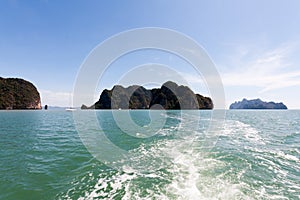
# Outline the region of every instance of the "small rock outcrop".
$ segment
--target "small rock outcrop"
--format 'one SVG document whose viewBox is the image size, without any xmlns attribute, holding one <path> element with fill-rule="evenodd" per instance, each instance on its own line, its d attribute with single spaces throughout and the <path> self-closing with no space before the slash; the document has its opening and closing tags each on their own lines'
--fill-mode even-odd
<svg viewBox="0 0 300 200">
<path fill-rule="evenodd" d="M 282 103 L 269 102 L 265 102 L 260 99 L 255 99 L 251 100 L 243 99 L 244 100 L 240 101 L 234 103 L 230 105 L 230 109 L 287 109 L 287 106 Z"/>
<path fill-rule="evenodd" d="M 213 102 L 209 97 L 205 97 L 199 94 L 195 94 L 191 89 L 186 86 L 178 86 L 175 82 L 168 81 L 161 86 L 161 88 L 156 88 L 149 90 L 141 86 L 135 85 L 125 88 L 119 85 L 114 86 L 110 91 L 106 89 L 101 92 L 100 98 L 95 104 L 89 107 L 82 105 L 81 109 L 152 109 L 176 109 L 174 110 L 183 109 L 213 109 Z"/>
<path fill-rule="evenodd" d="M 0 109 L 4 109 L 8 110 L 15 109 L 42 109 L 40 97 L 40 95 L 35 86 L 31 83 L 25 80 L 17 78 L 1 78 L 0 76 Z"/>
</svg>

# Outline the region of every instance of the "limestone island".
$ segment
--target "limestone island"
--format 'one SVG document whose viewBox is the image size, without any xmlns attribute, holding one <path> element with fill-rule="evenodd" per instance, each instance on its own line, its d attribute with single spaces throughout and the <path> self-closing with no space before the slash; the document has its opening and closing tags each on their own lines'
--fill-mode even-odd
<svg viewBox="0 0 300 200">
<path fill-rule="evenodd" d="M 4 110 L 21 109 L 42 109 L 40 95 L 35 86 L 31 83 L 25 80 L 18 78 L 4 78 L 0 77 L 0 109 Z"/>
<path fill-rule="evenodd" d="M 230 109 L 287 109 L 287 106 L 282 103 L 269 102 L 265 102 L 260 99 L 255 99 L 251 100 L 243 99 L 244 100 L 240 101 L 234 103 L 230 105 Z"/>
<path fill-rule="evenodd" d="M 169 81 L 160 86 L 162 88 L 154 88 L 149 90 L 143 87 L 144 86 L 135 85 L 125 88 L 119 85 L 114 86 L 111 90 L 106 89 L 101 92 L 100 98 L 95 104 L 89 107 L 85 105 L 81 105 L 81 109 L 164 109 L 168 110 L 173 109 L 173 110 L 186 109 L 213 109 L 213 103 L 211 98 L 203 96 L 199 94 L 195 94 L 189 87 L 180 85 L 180 86 L 173 82 Z"/>
</svg>

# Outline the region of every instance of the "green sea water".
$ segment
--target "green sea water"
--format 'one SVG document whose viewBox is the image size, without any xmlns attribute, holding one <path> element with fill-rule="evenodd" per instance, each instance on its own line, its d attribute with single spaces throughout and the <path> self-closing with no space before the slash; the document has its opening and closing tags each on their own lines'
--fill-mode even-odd
<svg viewBox="0 0 300 200">
<path fill-rule="evenodd" d="M 116 124 L 111 111 L 74 111 L 82 117 L 87 119 L 93 115 L 97 117 L 100 126 L 111 143 L 127 152 L 131 152 L 130 160 L 123 163 L 123 170 L 117 169 L 112 166 L 103 164 L 105 161 L 93 157 L 82 142 L 82 136 L 77 131 L 72 112 L 47 110 L 49 111 L 0 111 L 0 199 L 6 200 L 63 199 L 300 199 L 300 111 L 232 110 L 226 112 L 225 121 L 214 130 L 214 145 L 209 148 L 202 148 L 209 137 L 208 131 L 212 120 L 210 111 L 190 111 L 183 114 L 179 111 L 167 111 L 164 115 L 166 121 L 164 125 L 157 133 L 150 137 L 136 137 L 127 134 Z M 146 129 L 151 120 L 148 110 L 129 111 L 131 117 L 135 123 Z M 99 131 L 88 123 L 84 123 L 86 134 L 98 135 Z M 112 151 L 98 152 L 104 155 L 112 156 L 117 153 Z M 131 132 L 133 127 L 127 127 Z M 144 134 L 139 132 L 135 134 Z"/>
</svg>

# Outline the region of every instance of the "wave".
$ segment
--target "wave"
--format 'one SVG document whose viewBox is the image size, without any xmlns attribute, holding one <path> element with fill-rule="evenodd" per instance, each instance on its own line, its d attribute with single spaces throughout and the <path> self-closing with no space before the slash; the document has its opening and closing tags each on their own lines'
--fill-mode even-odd
<svg viewBox="0 0 300 200">
<path fill-rule="evenodd" d="M 130 161 L 125 163 L 122 172 L 113 170 L 104 171 L 98 175 L 97 181 L 95 185 L 82 195 L 79 199 L 90 199 L 99 198 L 114 199 L 118 198 L 125 199 L 220 199 L 231 199 L 235 197 L 247 197 L 242 191 L 243 183 L 232 182 L 226 171 L 218 175 L 211 173 L 225 166 L 226 162 L 210 157 L 208 152 L 201 151 L 201 146 L 199 142 L 203 140 L 201 132 L 191 131 L 195 128 L 188 128 L 187 124 L 183 124 L 185 133 L 176 134 L 179 128 L 174 126 L 172 131 L 172 127 L 162 130 L 162 135 L 168 135 L 173 133 L 172 137 L 156 140 L 148 144 L 141 144 L 138 148 L 131 150 L 133 156 Z M 92 179 L 91 174 L 87 174 L 88 179 Z M 146 169 L 141 172 L 141 168 Z"/>
<path fill-rule="evenodd" d="M 201 148 L 205 140 L 206 132 L 210 122 L 207 117 L 198 120 L 199 126 L 195 130 L 196 116 L 179 116 L 174 114 L 169 119 L 169 124 L 159 131 L 155 139 L 141 144 L 137 148 L 129 150 L 132 156 L 129 161 L 124 161 L 123 170 L 119 171 L 107 168 L 98 173 L 86 173 L 82 179 L 89 187 L 78 189 L 85 192 L 78 195 L 78 199 L 95 199 L 99 198 L 112 199 L 226 199 L 287 199 L 299 197 L 299 165 L 299 149 L 294 147 L 292 151 L 276 149 L 270 141 L 274 140 L 270 135 L 266 134 L 263 129 L 258 129 L 250 123 L 249 124 L 236 120 L 226 120 L 225 125 L 219 128 L 215 134 L 218 140 L 215 146 L 210 149 Z M 62 196 L 67 199 L 73 199 L 73 192 L 80 186 L 75 186 Z"/>
</svg>

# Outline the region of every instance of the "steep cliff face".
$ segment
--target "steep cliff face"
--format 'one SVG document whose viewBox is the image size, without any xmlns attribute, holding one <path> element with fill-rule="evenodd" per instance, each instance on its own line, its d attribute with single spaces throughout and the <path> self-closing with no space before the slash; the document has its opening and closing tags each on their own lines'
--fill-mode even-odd
<svg viewBox="0 0 300 200">
<path fill-rule="evenodd" d="M 41 109 L 41 102 L 39 93 L 36 88 L 33 84 L 25 80 L 17 78 L 1 78 L 0 76 L 0 109 Z"/>
<path fill-rule="evenodd" d="M 251 100 L 243 99 L 242 101 L 236 102 L 230 105 L 230 109 L 287 109 L 287 106 L 282 103 L 266 102 L 263 101 L 259 99 L 255 99 Z"/>
<path fill-rule="evenodd" d="M 196 94 L 189 88 L 185 86 L 178 86 L 175 82 L 168 81 L 159 88 L 148 90 L 141 86 L 136 85 L 125 88 L 119 85 L 113 87 L 111 91 L 106 89 L 101 93 L 100 98 L 95 104 L 90 107 L 83 105 L 81 109 L 148 109 L 152 108 L 175 109 L 213 109 L 213 104 L 212 100 L 208 97 L 203 97 L 202 95 Z"/>
</svg>

